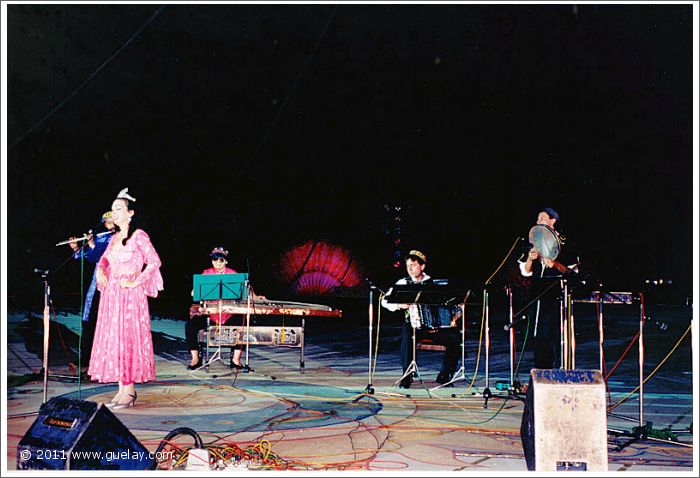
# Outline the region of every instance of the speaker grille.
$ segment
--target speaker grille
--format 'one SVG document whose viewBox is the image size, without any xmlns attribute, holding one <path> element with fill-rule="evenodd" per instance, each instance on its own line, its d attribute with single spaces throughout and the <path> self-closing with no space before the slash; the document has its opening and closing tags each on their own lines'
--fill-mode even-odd
<svg viewBox="0 0 700 478">
<path fill-rule="evenodd" d="M 93 402 L 56 397 L 41 406 L 38 417 L 18 444 L 17 469 L 76 470 L 148 470 L 153 461 L 148 451 L 118 419 L 103 405 Z"/>
<path fill-rule="evenodd" d="M 568 470 L 573 471 L 607 471 L 607 420 L 604 383 L 601 373 L 595 370 L 532 369 L 521 429 L 521 437 L 529 470 L 546 471 Z"/>
</svg>

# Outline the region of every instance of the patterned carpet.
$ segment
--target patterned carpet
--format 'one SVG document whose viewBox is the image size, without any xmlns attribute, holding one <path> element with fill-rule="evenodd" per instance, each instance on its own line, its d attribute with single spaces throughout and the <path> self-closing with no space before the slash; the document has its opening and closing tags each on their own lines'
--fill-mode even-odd
<svg viewBox="0 0 700 478">
<path fill-rule="evenodd" d="M 250 347 L 250 371 L 232 371 L 220 361 L 194 373 L 184 369 L 190 355 L 184 348 L 184 322 L 161 317 L 152 321 L 158 378 L 154 382 L 137 386 L 138 398 L 133 408 L 115 411 L 115 415 L 147 449 L 154 451 L 169 432 L 183 426 L 194 430 L 217 459 L 210 462 L 221 469 L 320 470 L 366 473 L 402 472 L 519 474 L 527 470 L 520 433 L 524 395 L 508 395 L 497 382 L 509 383 L 510 363 L 506 334 L 492 334 L 489 353 L 489 377 L 485 375 L 486 356 L 479 321 L 468 324 L 462 377 L 451 387 L 434 389 L 442 353 L 421 350 L 417 357 L 420 376 L 410 389 L 399 389 L 396 383 L 401 375 L 398 353 L 398 323 L 383 324 L 376 351 L 376 363 L 369 364 L 367 327 L 359 324 L 341 329 L 327 322 L 307 321 L 304 352 L 305 366 L 300 368 L 298 349 L 266 346 Z M 695 476 L 698 468 L 693 449 L 692 425 L 694 412 L 690 337 L 682 338 L 684 319 L 681 312 L 670 330 L 648 332 L 645 370 L 648 375 L 661 364 L 657 373 L 644 385 L 644 427 L 639 427 L 638 363 L 634 346 L 623 361 L 616 363 L 628 344 L 621 329 L 628 326 L 627 337 L 634 336 L 634 316 L 618 318 L 609 332 L 605 351 L 608 368 L 618 365 L 607 383 L 608 420 L 608 470 L 614 472 L 671 471 Z M 41 369 L 39 314 L 24 312 L 8 316 L 6 420 L 6 470 L 17 469 L 17 444 L 36 419 L 42 400 L 43 379 L 31 373 Z M 77 335 L 78 321 L 75 314 L 59 314 L 54 318 L 48 399 L 59 396 L 79 400 L 106 402 L 115 394 L 116 386 L 56 377 L 73 371 L 66 366 Z M 598 346 L 591 326 L 578 316 L 580 325 L 578 352 L 580 367 L 597 368 Z M 179 435 L 165 448 L 171 455 L 160 463 L 161 468 L 183 470 L 193 438 Z M 515 374 L 522 383 L 527 383 L 527 373 Z M 529 367 L 527 354 L 523 354 L 521 367 Z M 228 350 L 222 349 L 223 358 L 228 361 Z"/>
</svg>

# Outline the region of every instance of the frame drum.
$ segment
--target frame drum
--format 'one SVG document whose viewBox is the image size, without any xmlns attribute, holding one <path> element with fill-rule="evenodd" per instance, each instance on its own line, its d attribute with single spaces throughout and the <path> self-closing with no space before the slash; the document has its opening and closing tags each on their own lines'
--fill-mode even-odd
<svg viewBox="0 0 700 478">
<path fill-rule="evenodd" d="M 539 253 L 542 258 L 554 260 L 560 254 L 561 242 L 559 236 L 555 230 L 548 226 L 543 224 L 537 224 L 530 229 L 529 236 L 529 241 Z"/>
</svg>

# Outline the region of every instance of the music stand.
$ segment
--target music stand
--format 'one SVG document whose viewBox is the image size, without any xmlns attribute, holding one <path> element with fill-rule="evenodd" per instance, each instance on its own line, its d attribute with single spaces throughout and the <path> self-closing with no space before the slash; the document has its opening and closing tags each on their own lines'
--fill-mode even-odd
<svg viewBox="0 0 700 478">
<path fill-rule="evenodd" d="M 466 320 L 466 303 L 471 294 L 471 289 L 466 291 L 464 302 L 460 304 L 461 314 L 461 342 L 460 346 L 461 350 L 461 364 L 459 369 L 454 374 L 451 380 L 430 389 L 431 391 L 448 386 L 460 380 L 467 380 L 466 376 L 465 359 Z"/>
<path fill-rule="evenodd" d="M 454 302 L 457 295 L 454 290 L 450 289 L 443 284 L 428 284 L 414 283 L 412 284 L 402 284 L 393 286 L 389 293 L 385 296 L 386 302 L 395 304 L 420 305 L 446 305 Z M 399 383 L 410 374 L 414 373 L 425 389 L 416 361 L 416 327 L 412 325 L 412 343 L 413 349 L 412 356 L 412 360 L 404 373 L 394 384 L 395 385 Z M 463 365 L 464 359 L 464 309 L 462 315 L 462 372 L 464 369 Z M 453 379 L 449 384 L 457 379 Z"/>
<path fill-rule="evenodd" d="M 197 274 L 193 275 L 193 287 L 194 293 L 193 298 L 195 302 L 203 301 L 224 300 L 244 301 L 247 293 L 245 286 L 249 275 L 246 273 L 232 273 L 230 274 Z"/>
<path fill-rule="evenodd" d="M 195 302 L 206 301 L 218 301 L 218 313 L 220 317 L 223 312 L 223 300 L 242 301 L 249 295 L 248 286 L 248 273 L 233 273 L 231 274 L 197 274 L 193 275 L 193 298 Z M 207 368 L 217 360 L 225 364 L 221 356 L 221 344 L 219 340 L 216 352 L 209 358 L 209 346 L 210 338 L 209 334 L 210 322 L 210 316 L 207 314 L 206 349 L 207 361 L 195 370 Z M 217 333 L 220 334 L 221 330 L 221 320 L 217 325 Z"/>
</svg>

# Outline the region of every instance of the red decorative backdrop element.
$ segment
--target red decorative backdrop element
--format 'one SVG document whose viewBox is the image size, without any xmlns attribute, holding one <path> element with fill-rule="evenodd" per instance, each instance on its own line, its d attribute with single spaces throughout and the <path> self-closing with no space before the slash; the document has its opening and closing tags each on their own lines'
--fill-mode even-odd
<svg viewBox="0 0 700 478">
<path fill-rule="evenodd" d="M 362 269 L 354 258 L 352 253 L 340 245 L 330 243 L 326 241 L 310 240 L 302 244 L 293 246 L 281 256 L 281 279 L 289 283 L 291 291 L 299 295 L 318 296 L 326 294 L 338 287 L 353 287 L 360 284 L 364 275 Z"/>
</svg>

